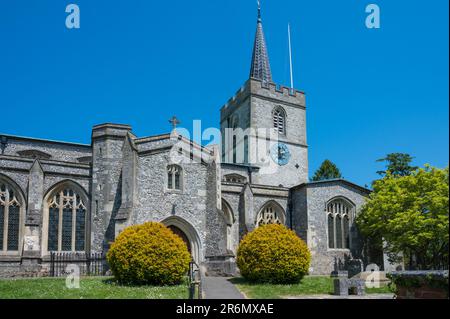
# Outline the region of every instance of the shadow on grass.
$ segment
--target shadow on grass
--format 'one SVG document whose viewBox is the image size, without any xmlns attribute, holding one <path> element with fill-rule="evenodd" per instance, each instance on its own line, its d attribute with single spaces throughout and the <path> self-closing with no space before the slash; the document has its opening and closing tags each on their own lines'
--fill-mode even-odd
<svg viewBox="0 0 450 319">
<path fill-rule="evenodd" d="M 173 287 L 186 285 L 187 287 L 188 281 L 187 277 L 184 279 L 179 283 L 171 285 L 167 285 L 149 284 L 141 284 L 133 283 L 121 282 L 115 278 L 113 277 L 107 277 L 109 278 L 102 279 L 102 283 L 106 285 L 119 287 L 134 288 L 156 287 L 162 287 L 160 288 L 169 287 Z"/>
<path fill-rule="evenodd" d="M 250 281 L 242 277 L 238 277 L 227 279 L 230 283 L 241 286 L 243 289 L 248 291 L 251 295 L 260 293 L 264 291 L 268 293 L 273 293 L 273 298 L 279 298 L 285 295 L 304 295 L 323 294 L 334 295 L 331 279 L 323 276 L 318 276 L 316 277 L 305 277 L 297 283 L 281 283 L 259 282 Z"/>
</svg>

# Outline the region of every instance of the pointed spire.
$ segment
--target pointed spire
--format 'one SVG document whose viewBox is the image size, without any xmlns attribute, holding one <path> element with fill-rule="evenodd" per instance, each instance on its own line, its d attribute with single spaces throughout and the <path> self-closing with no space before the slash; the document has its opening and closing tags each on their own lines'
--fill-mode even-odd
<svg viewBox="0 0 450 319">
<path fill-rule="evenodd" d="M 255 39 L 253 52 L 251 69 L 250 76 L 252 78 L 258 79 L 264 82 L 272 82 L 272 77 L 267 47 L 263 30 L 261 14 L 261 8 L 260 1 L 258 0 L 258 14 L 257 27 Z"/>
</svg>

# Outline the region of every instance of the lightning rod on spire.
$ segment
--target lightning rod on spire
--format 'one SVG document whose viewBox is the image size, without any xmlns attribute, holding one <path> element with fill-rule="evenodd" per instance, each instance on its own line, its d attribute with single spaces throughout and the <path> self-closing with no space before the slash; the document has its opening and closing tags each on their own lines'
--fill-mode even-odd
<svg viewBox="0 0 450 319">
<path fill-rule="evenodd" d="M 291 89 L 294 90 L 294 82 L 293 71 L 292 54 L 291 37 L 291 32 L 290 23 L 288 23 L 288 35 L 289 51 L 290 69 L 290 73 Z"/>
<path fill-rule="evenodd" d="M 260 0 L 257 0 L 258 12 L 258 21 L 261 21 L 261 4 Z"/>
</svg>

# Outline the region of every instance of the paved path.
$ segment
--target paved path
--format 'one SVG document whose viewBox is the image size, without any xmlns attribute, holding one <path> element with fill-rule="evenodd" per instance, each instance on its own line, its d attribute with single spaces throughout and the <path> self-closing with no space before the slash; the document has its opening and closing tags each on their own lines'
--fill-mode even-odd
<svg viewBox="0 0 450 319">
<path fill-rule="evenodd" d="M 328 295 L 310 295 L 300 296 L 284 297 L 284 299 L 394 299 L 394 294 L 388 294 L 390 293 L 386 294 L 367 294 L 363 296 L 359 296 L 351 295 L 346 297 L 342 296 Z"/>
<path fill-rule="evenodd" d="M 230 278 L 218 277 L 204 277 L 202 283 L 204 295 L 205 299 L 246 299 L 233 284 L 228 280 Z"/>
</svg>

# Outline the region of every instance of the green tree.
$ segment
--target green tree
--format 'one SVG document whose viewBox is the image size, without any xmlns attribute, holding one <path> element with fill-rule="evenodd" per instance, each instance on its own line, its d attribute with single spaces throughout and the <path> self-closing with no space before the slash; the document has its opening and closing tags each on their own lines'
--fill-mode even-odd
<svg viewBox="0 0 450 319">
<path fill-rule="evenodd" d="M 342 176 L 337 166 L 329 160 L 325 160 L 321 165 L 320 167 L 315 173 L 312 179 L 312 181 L 319 181 L 342 178 Z"/>
<path fill-rule="evenodd" d="M 384 178 L 374 182 L 373 186 L 374 190 L 356 220 L 359 230 L 370 240 L 379 244 L 384 241 L 385 249 L 391 260 L 395 260 L 399 254 L 403 254 L 410 266 L 420 269 L 440 269 L 448 266 L 449 242 L 449 169 L 437 169 L 426 165 L 424 169 L 419 169 L 409 175 L 396 177 L 388 172 Z"/>
<path fill-rule="evenodd" d="M 411 163 L 414 158 L 408 154 L 404 153 L 390 153 L 392 154 L 387 154 L 385 158 L 377 160 L 377 162 L 386 162 L 386 170 L 377 172 L 379 175 L 384 176 L 388 173 L 395 177 L 404 176 L 408 176 L 419 168 L 415 166 L 411 166 Z"/>
</svg>

